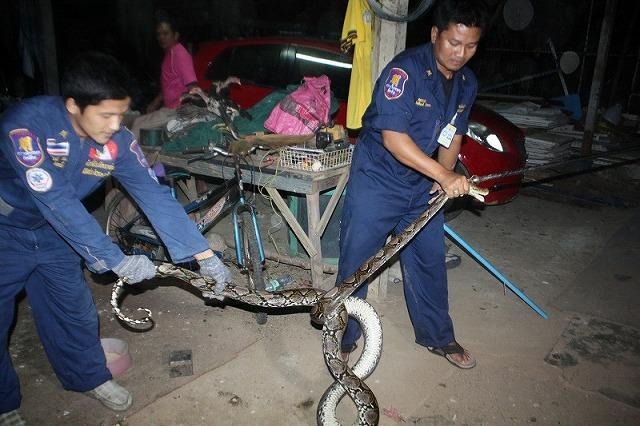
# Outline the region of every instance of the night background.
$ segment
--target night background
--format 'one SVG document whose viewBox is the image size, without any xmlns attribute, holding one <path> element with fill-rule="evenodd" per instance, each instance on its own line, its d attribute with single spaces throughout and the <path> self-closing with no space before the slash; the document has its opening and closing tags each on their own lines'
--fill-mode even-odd
<svg viewBox="0 0 640 426">
<path fill-rule="evenodd" d="M 338 43 L 348 0 L 303 1 L 299 0 L 195 0 L 188 2 L 165 0 L 50 0 L 53 21 L 58 68 L 62 70 L 66 61 L 82 50 L 94 49 L 112 53 L 126 63 L 138 82 L 139 92 L 136 97 L 141 102 L 155 92 L 162 53 L 155 40 L 153 17 L 157 10 L 165 10 L 177 19 L 181 30 L 181 41 L 193 52 L 201 41 L 230 38 L 275 35 L 290 35 L 320 38 Z M 575 51 L 580 59 L 579 66 L 573 73 L 565 75 L 568 91 L 580 95 L 584 107 L 588 101 L 589 93 L 606 0 L 532 0 L 533 16 L 528 26 L 518 31 L 511 29 L 505 22 L 505 5 L 512 6 L 520 2 L 501 0 L 485 0 L 491 11 L 490 24 L 479 51 L 469 65 L 479 77 L 480 90 L 503 84 L 489 93 L 548 98 L 564 95 L 557 73 L 526 79 L 530 76 L 553 70 L 555 66 L 548 41 L 552 41 L 559 57 L 564 51 Z M 36 53 L 40 44 L 39 17 L 42 0 L 21 0 L 14 2 L 4 1 L 0 7 L 0 19 L 2 23 L 2 67 L 0 71 L 0 89 L 4 97 L 24 97 L 44 93 L 44 87 Z M 619 0 L 600 104 L 605 107 L 619 102 L 627 112 L 638 113 L 640 88 L 639 65 L 640 61 L 638 19 L 640 3 L 632 0 Z M 407 25 L 407 48 L 425 42 L 430 26 L 430 17 L 429 12 Z M 410 11 L 419 1 L 413 0 L 409 4 Z M 504 84 L 518 79 L 525 80 L 515 84 Z M 32 59 L 30 66 L 24 57 Z"/>
</svg>

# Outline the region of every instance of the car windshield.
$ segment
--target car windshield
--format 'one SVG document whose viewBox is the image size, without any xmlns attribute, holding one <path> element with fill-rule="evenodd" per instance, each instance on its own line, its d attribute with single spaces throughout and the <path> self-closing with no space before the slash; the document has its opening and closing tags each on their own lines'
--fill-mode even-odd
<svg viewBox="0 0 640 426">
<path fill-rule="evenodd" d="M 215 58 L 209 66 L 205 77 L 211 81 L 222 80 L 231 75 L 236 76 L 243 80 L 251 82 L 258 85 L 275 86 L 281 86 L 282 82 L 280 66 L 281 66 L 281 54 L 285 46 L 281 45 L 249 45 L 234 47 L 227 49 Z"/>
</svg>

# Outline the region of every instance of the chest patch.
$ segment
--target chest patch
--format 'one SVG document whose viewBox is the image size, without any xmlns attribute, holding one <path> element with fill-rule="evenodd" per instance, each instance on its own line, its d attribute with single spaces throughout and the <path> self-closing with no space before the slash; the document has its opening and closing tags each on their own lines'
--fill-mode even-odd
<svg viewBox="0 0 640 426">
<path fill-rule="evenodd" d="M 392 68 L 389 72 L 389 74 L 384 84 L 384 94 L 387 99 L 392 100 L 396 99 L 401 97 L 404 91 L 405 85 L 408 79 L 408 75 L 403 69 L 399 68 Z"/>
<path fill-rule="evenodd" d="M 118 148 L 117 144 L 113 140 L 109 140 L 106 144 L 101 147 L 91 147 L 89 151 L 89 156 L 90 160 L 112 162 L 116 160 L 118 153 Z"/>
<path fill-rule="evenodd" d="M 12 141 L 17 161 L 24 166 L 29 168 L 37 166 L 42 163 L 44 156 L 37 136 L 27 129 L 15 129 L 9 132 L 9 136 Z"/>
<path fill-rule="evenodd" d="M 109 176 L 115 168 L 114 163 L 118 154 L 118 145 L 110 139 L 106 144 L 100 147 L 91 147 L 88 154 L 89 158 L 85 165 L 84 169 L 82 170 L 82 174 L 103 178 Z"/>
<path fill-rule="evenodd" d="M 69 153 L 69 141 L 58 142 L 52 138 L 48 138 L 46 141 L 46 149 L 54 165 L 59 168 L 63 168 L 68 161 Z"/>
</svg>

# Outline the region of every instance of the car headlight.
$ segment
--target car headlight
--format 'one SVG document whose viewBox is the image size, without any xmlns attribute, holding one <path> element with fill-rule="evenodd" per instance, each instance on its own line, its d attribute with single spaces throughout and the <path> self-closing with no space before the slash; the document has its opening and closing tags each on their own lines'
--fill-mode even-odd
<svg viewBox="0 0 640 426">
<path fill-rule="evenodd" d="M 485 126 L 479 123 L 475 122 L 469 122 L 467 131 L 466 135 L 475 141 L 479 143 L 489 149 L 493 151 L 500 152 L 504 152 L 504 150 L 501 142 L 497 135 L 493 133 Z"/>
</svg>

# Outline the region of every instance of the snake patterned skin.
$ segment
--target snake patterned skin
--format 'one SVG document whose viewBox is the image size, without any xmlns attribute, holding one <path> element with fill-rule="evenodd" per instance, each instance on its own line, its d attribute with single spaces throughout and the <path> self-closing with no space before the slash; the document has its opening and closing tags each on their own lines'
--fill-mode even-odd
<svg viewBox="0 0 640 426">
<path fill-rule="evenodd" d="M 445 192 L 441 192 L 432 199 L 428 209 L 404 230 L 395 236 L 380 250 L 366 261 L 357 271 L 338 286 L 326 291 L 313 288 L 299 288 L 270 293 L 266 292 L 254 292 L 247 288 L 228 283 L 221 294 L 214 293 L 215 281 L 205 278 L 194 272 L 166 263 L 157 266 L 157 276 L 177 278 L 195 287 L 206 297 L 213 298 L 228 297 L 247 304 L 270 308 L 298 306 L 311 306 L 311 320 L 323 326 L 323 354 L 327 365 L 335 381 L 326 391 L 320 401 L 317 412 L 317 422 L 322 425 L 339 424 L 335 416 L 335 409 L 345 394 L 349 395 L 358 410 L 358 425 L 377 425 L 379 421 L 379 410 L 376 398 L 364 380 L 375 368 L 380 358 L 382 347 L 382 333 L 379 316 L 367 302 L 350 296 L 353 292 L 388 261 L 412 239 L 444 205 L 448 199 Z M 349 314 L 360 323 L 364 336 L 364 351 L 352 369 L 341 357 L 340 345 L 347 323 Z M 122 292 L 124 282 L 120 280 L 114 285 L 111 303 L 115 314 L 122 320 L 133 325 L 151 322 L 151 313 L 142 307 L 137 309 L 147 311 L 147 317 L 140 319 L 133 319 L 123 315 L 118 306 L 118 300 Z M 472 195 L 478 197 L 487 193 L 472 186 Z"/>
</svg>

